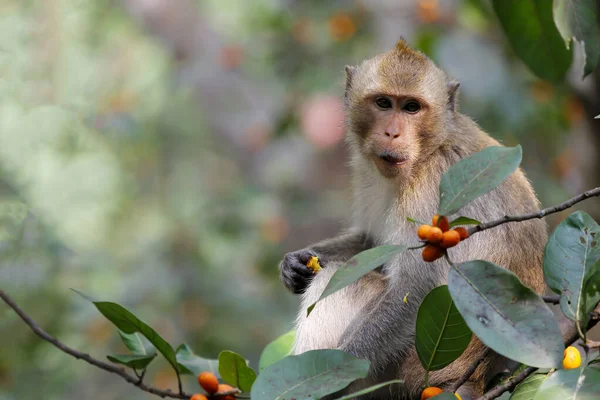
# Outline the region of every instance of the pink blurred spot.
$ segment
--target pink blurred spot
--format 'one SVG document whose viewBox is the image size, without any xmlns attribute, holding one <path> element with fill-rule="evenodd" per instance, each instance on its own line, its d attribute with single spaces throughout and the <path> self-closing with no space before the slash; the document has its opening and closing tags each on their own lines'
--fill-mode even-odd
<svg viewBox="0 0 600 400">
<path fill-rule="evenodd" d="M 344 131 L 344 119 L 343 104 L 341 99 L 333 96 L 321 95 L 317 95 L 310 98 L 303 106 L 301 117 L 301 125 L 303 132 L 309 141 L 316 147 L 323 149 L 331 147 L 339 143 L 343 137 Z"/>
</svg>

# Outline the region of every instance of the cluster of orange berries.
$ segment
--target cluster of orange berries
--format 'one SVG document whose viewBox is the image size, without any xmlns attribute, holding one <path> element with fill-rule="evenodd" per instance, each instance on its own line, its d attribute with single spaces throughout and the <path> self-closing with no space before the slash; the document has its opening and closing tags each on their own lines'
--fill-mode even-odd
<svg viewBox="0 0 600 400">
<path fill-rule="evenodd" d="M 226 384 L 219 384 L 217 377 L 213 373 L 209 372 L 203 372 L 198 375 L 197 379 L 199 384 L 206 392 L 209 396 L 218 393 L 227 392 L 235 389 L 231 386 Z M 197 393 L 191 396 L 189 400 L 208 400 L 206 395 Z M 225 396 L 219 396 L 218 398 L 221 400 L 235 400 L 235 396 L 229 395 Z"/>
<path fill-rule="evenodd" d="M 428 387 L 422 392 L 421 396 L 421 400 L 427 400 L 432 398 L 444 392 L 443 391 L 442 389 L 438 387 Z M 454 392 L 454 396 L 458 399 L 456 400 L 462 400 L 461 396 L 459 394 L 455 393 Z"/>
<path fill-rule="evenodd" d="M 417 233 L 419 238 L 428 242 L 424 248 L 422 254 L 423 260 L 427 262 L 433 262 L 444 255 L 445 249 L 456 246 L 462 240 L 468 238 L 468 230 L 462 227 L 450 229 L 450 225 L 447 217 L 436 214 L 432 219 L 432 225 L 421 225 L 418 229 Z"/>
</svg>

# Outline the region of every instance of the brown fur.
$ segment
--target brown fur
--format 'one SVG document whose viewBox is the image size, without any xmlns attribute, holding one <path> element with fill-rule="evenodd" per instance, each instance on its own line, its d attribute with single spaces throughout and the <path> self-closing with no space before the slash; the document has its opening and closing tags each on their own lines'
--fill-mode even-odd
<svg viewBox="0 0 600 400">
<path fill-rule="evenodd" d="M 352 155 L 354 198 L 354 232 L 309 248 L 325 260 L 325 268 L 306 288 L 297 322 L 296 353 L 318 348 L 336 347 L 371 361 L 372 368 L 369 378 L 351 385 L 345 392 L 356 390 L 366 385 L 397 377 L 405 380 L 405 384 L 381 390 L 371 398 L 419 399 L 424 373 L 414 349 L 414 325 L 418 306 L 425 295 L 433 288 L 447 283 L 448 264 L 444 259 L 429 263 L 422 262 L 419 251 L 407 251 L 389 262 L 378 272 L 374 272 L 318 304 L 309 318 L 305 316 L 306 307 L 319 297 L 335 269 L 352 256 L 368 247 L 389 244 L 417 244 L 416 225 L 406 222 L 406 217 L 427 221 L 436 212 L 439 196 L 439 182 L 444 172 L 457 161 L 486 147 L 500 145 L 470 119 L 457 111 L 458 83 L 453 81 L 424 55 L 409 48 L 403 40 L 394 49 L 364 62 L 357 68 L 347 68 L 346 102 L 348 132 L 347 139 Z M 456 262 L 478 259 L 487 260 L 513 271 L 524 283 L 540 293 L 544 290 L 541 261 L 546 235 L 545 223 L 538 219 L 521 223 L 506 224 L 477 234 L 448 251 L 449 256 Z M 497 188 L 467 205 L 457 213 L 483 221 L 536 210 L 539 205 L 531 186 L 520 169 Z M 466 352 L 450 366 L 430 374 L 430 384 L 447 388 L 457 380 L 484 348 L 475 338 Z M 505 360 L 494 354 L 484 361 L 469 381 L 459 391 L 464 400 L 482 394 L 486 378 Z M 382 109 L 374 104 L 383 95 L 393 100 L 394 109 Z M 416 113 L 404 112 L 403 104 L 411 100 L 418 101 L 422 108 Z M 382 153 L 404 161 L 400 167 L 382 161 Z M 288 266 L 283 262 L 281 267 L 284 272 Z M 401 301 L 408 293 L 408 303 Z"/>
</svg>

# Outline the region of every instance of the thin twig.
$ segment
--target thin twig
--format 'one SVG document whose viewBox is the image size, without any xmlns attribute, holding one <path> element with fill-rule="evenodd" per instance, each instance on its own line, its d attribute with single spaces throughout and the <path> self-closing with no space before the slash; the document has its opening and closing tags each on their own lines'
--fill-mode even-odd
<svg viewBox="0 0 600 400">
<path fill-rule="evenodd" d="M 186 393 L 175 393 L 170 390 L 162 390 L 145 385 L 140 379 L 127 373 L 123 368 L 112 365 L 96 359 L 87 354 L 75 350 L 67 346 L 46 332 L 41 328 L 13 301 L 4 291 L 0 290 L 0 297 L 8 306 L 14 310 L 17 314 L 30 328 L 37 336 L 50 343 L 65 353 L 77 359 L 83 360 L 90 364 L 106 371 L 120 376 L 126 381 L 138 387 L 142 390 L 147 392 L 164 398 L 166 397 L 180 399 L 189 399 L 191 395 Z"/>
<path fill-rule="evenodd" d="M 488 400 L 495 399 L 502 395 L 505 392 L 513 389 L 530 375 L 538 369 L 534 367 L 528 367 L 513 377 L 508 378 L 508 380 L 502 384 L 498 385 L 491 389 L 482 396 L 475 400 Z M 568 346 L 572 344 L 579 339 L 579 334 L 575 331 L 565 340 L 565 344 Z M 593 328 L 598 322 L 598 320 L 591 319 L 586 330 L 588 331 Z"/>
<path fill-rule="evenodd" d="M 571 207 L 577 203 L 592 197 L 600 196 L 600 187 L 596 187 L 596 188 L 589 190 L 574 197 L 564 202 L 554 206 L 543 209 L 539 211 L 526 214 L 511 216 L 504 216 L 503 218 L 493 221 L 488 222 L 469 228 L 468 231 L 469 237 L 475 233 L 489 229 L 508 222 L 516 222 L 534 219 L 538 219 L 554 213 L 559 212 Z"/>
<path fill-rule="evenodd" d="M 468 381 L 468 380 L 475 371 L 480 364 L 492 353 L 491 349 L 486 348 L 476 360 L 470 366 L 460 378 L 453 385 L 449 390 L 453 393 L 457 391 L 464 383 Z"/>
<path fill-rule="evenodd" d="M 545 295 L 543 296 L 542 297 L 543 301 L 550 304 L 554 304 L 555 305 L 560 303 L 560 296 L 556 295 Z"/>
</svg>

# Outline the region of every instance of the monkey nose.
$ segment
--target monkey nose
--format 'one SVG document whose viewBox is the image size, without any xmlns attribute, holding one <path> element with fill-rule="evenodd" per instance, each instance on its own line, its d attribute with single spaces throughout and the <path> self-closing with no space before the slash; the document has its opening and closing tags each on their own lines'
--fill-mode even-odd
<svg viewBox="0 0 600 400">
<path fill-rule="evenodd" d="M 395 139 L 399 137 L 400 135 L 400 133 L 398 132 L 390 132 L 386 130 L 385 133 L 386 136 L 392 139 Z"/>
</svg>

